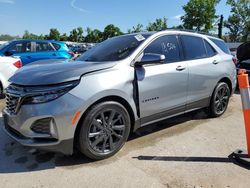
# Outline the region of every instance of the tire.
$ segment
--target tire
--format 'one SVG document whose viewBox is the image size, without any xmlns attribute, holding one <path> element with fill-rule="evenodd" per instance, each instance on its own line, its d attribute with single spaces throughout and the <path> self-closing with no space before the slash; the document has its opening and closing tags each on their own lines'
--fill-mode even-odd
<svg viewBox="0 0 250 188">
<path fill-rule="evenodd" d="M 78 137 L 78 147 L 81 153 L 90 158 L 96 160 L 100 160 L 108 158 L 112 156 L 118 152 L 123 146 L 127 140 L 130 132 L 131 123 L 129 114 L 125 107 L 119 103 L 111 101 L 106 101 L 108 102 L 103 102 L 93 106 L 86 114 L 84 120 L 82 121 Z"/>
<path fill-rule="evenodd" d="M 227 109 L 229 101 L 231 94 L 230 89 L 227 83 L 223 82 L 221 82 L 216 85 L 216 86 L 211 99 L 208 113 L 210 117 L 216 118 L 214 117 L 219 117 L 224 114 Z"/>
</svg>

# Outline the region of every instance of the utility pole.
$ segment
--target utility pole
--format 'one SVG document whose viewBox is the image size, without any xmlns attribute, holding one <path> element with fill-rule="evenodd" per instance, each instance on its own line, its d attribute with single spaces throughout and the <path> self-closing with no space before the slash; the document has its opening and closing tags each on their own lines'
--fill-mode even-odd
<svg viewBox="0 0 250 188">
<path fill-rule="evenodd" d="M 218 24 L 218 37 L 221 38 L 222 38 L 222 34 L 223 22 L 224 18 L 222 14 L 220 17 L 220 22 Z"/>
</svg>

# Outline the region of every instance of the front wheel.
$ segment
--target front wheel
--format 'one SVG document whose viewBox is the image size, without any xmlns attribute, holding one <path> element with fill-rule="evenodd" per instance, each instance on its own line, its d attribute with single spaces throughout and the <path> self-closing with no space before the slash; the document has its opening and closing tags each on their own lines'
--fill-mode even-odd
<svg viewBox="0 0 250 188">
<path fill-rule="evenodd" d="M 130 129 L 130 118 L 128 113 L 126 109 L 121 104 L 111 101 L 100 103 L 91 108 L 87 113 L 81 125 L 78 140 L 79 146 L 79 150 L 85 155 L 90 158 L 95 160 L 99 160 L 104 159 L 110 157 L 116 153 L 120 150 L 127 140 L 129 135 Z"/>
<path fill-rule="evenodd" d="M 224 114 L 227 109 L 231 93 L 230 94 L 230 90 L 228 84 L 224 82 L 219 82 L 216 87 L 212 96 L 209 108 L 209 115 L 212 117 L 218 117 Z"/>
</svg>

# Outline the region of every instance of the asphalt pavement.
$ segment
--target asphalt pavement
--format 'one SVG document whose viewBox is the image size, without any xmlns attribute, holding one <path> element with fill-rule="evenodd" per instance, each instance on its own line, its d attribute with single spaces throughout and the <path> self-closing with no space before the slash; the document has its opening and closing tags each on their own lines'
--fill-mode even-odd
<svg viewBox="0 0 250 188">
<path fill-rule="evenodd" d="M 240 96 L 236 93 L 231 99 L 229 107 L 227 111 L 222 117 L 214 119 L 208 118 L 203 110 L 197 111 L 142 128 L 132 135 L 124 147 L 118 154 L 111 158 L 106 160 L 95 162 L 90 160 L 78 153 L 71 156 L 65 156 L 58 154 L 39 151 L 21 146 L 10 138 L 0 128 L 0 188 L 15 187 L 25 188 L 32 187 L 36 188 L 49 187 L 92 187 L 139 187 L 169 187 L 200 187 L 219 188 L 223 187 L 228 188 L 234 187 L 239 188 L 250 188 L 250 173 L 249 169 L 239 166 L 230 156 L 233 151 L 240 148 L 245 150 L 246 146 L 245 134 Z M 0 101 L 0 110 L 4 105 L 4 100 Z M 2 116 L 0 119 L 0 127 L 2 127 Z"/>
</svg>

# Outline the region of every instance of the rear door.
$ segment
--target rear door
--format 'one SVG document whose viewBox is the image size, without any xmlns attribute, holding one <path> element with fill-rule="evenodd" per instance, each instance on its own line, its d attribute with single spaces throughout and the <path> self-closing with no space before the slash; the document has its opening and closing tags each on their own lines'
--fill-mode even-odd
<svg viewBox="0 0 250 188">
<path fill-rule="evenodd" d="M 144 53 L 150 53 L 165 54 L 166 59 L 164 64 L 158 64 L 146 65 L 142 67 L 136 67 L 136 72 L 138 81 L 140 113 L 142 118 L 141 123 L 143 124 L 175 114 L 184 112 L 187 98 L 187 88 L 188 72 L 187 63 L 182 60 L 182 54 L 179 45 L 179 41 L 177 35 L 165 35 L 167 36 L 162 36 L 153 41 L 144 51 Z"/>
<path fill-rule="evenodd" d="M 192 109 L 204 107 L 209 104 L 209 99 L 221 74 L 221 70 L 220 63 L 221 59 L 215 50 L 209 43 L 207 40 L 196 36 L 182 35 L 181 37 L 184 50 L 184 54 L 189 68 L 188 89 L 187 106 L 187 110 Z"/>
<path fill-rule="evenodd" d="M 33 57 L 34 59 L 34 61 L 40 60 L 51 59 L 56 59 L 57 57 L 57 53 L 55 49 L 50 42 L 40 42 L 40 41 L 35 43 L 35 52 Z"/>
</svg>

